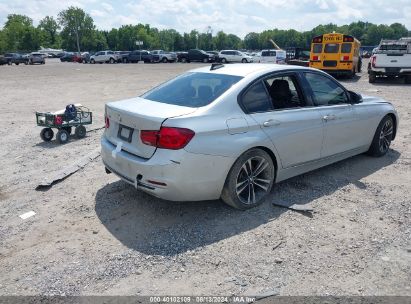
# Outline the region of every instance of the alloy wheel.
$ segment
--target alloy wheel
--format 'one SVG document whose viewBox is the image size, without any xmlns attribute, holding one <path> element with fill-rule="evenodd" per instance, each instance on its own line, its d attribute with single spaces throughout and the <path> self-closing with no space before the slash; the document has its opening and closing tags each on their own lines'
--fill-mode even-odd
<svg viewBox="0 0 411 304">
<path fill-rule="evenodd" d="M 271 181 L 270 166 L 267 160 L 259 156 L 255 156 L 250 158 L 244 163 L 239 172 L 237 176 L 236 183 L 236 193 L 241 202 L 248 205 L 254 204 L 260 200 L 269 190 Z"/>
<path fill-rule="evenodd" d="M 388 150 L 391 143 L 392 138 L 393 134 L 393 123 L 391 119 L 388 119 L 383 126 L 380 133 L 379 144 L 379 148 L 382 153 L 384 153 Z"/>
</svg>

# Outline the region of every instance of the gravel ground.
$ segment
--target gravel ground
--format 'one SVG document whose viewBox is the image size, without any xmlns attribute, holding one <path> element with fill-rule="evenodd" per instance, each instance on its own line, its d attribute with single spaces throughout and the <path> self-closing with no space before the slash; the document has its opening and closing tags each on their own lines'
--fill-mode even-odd
<svg viewBox="0 0 411 304">
<path fill-rule="evenodd" d="M 173 203 L 160 200 L 138 191 L 112 175 L 106 175 L 100 158 L 47 191 L 34 191 L 37 183 L 54 172 L 69 165 L 98 148 L 103 125 L 104 103 L 135 96 L 157 84 L 197 65 L 187 64 L 81 65 L 50 60 L 42 66 L 0 66 L 0 169 L 0 295 L 252 295 L 270 292 L 286 295 L 411 295 L 411 210 L 410 206 L 411 174 L 411 87 L 398 80 L 369 84 L 366 72 L 352 80 L 341 80 L 347 88 L 369 95 L 380 96 L 394 103 L 400 115 L 400 128 L 391 150 L 384 158 L 376 158 L 360 155 L 276 185 L 269 200 L 304 203 L 311 203 L 315 210 L 311 216 L 272 206 L 269 201 L 255 209 L 243 212 L 231 209 L 220 201 Z M 95 122 L 83 140 L 72 139 L 67 145 L 42 142 L 39 136 L 40 128 L 35 126 L 35 111 L 55 111 L 69 103 L 81 103 L 93 110 Z M 37 214 L 23 221 L 18 216 L 32 210 Z"/>
</svg>

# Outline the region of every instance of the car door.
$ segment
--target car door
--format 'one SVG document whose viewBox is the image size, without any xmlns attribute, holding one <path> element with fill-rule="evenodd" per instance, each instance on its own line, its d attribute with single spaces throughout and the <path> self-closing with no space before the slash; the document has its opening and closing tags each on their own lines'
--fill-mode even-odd
<svg viewBox="0 0 411 304">
<path fill-rule="evenodd" d="M 287 168 L 304 164 L 320 158 L 323 136 L 323 124 L 321 116 L 316 107 L 312 104 L 310 99 L 305 98 L 303 91 L 299 83 L 299 76 L 295 73 L 282 73 L 268 76 L 256 82 L 242 95 L 241 102 L 244 109 L 260 126 L 261 130 L 270 138 L 276 149 L 279 155 L 282 167 Z M 289 87 L 290 93 L 288 106 L 282 108 L 274 107 L 273 94 L 268 93 L 275 80 L 282 82 L 286 81 Z"/>
<path fill-rule="evenodd" d="M 349 97 L 345 89 L 335 80 L 327 75 L 313 72 L 305 72 L 304 77 L 307 82 L 308 86 L 311 90 L 312 98 L 320 113 L 324 124 L 324 139 L 321 153 L 321 157 L 327 157 L 358 148 L 358 140 L 355 140 L 359 131 L 361 133 L 359 117 L 350 102 Z"/>
</svg>

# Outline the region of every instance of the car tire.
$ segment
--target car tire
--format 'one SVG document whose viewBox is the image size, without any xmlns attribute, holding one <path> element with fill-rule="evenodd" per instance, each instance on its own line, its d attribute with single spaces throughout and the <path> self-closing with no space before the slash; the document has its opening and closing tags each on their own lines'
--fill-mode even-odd
<svg viewBox="0 0 411 304">
<path fill-rule="evenodd" d="M 27 65 L 28 65 L 28 61 L 25 61 L 24 64 Z"/>
<path fill-rule="evenodd" d="M 227 62 L 226 58 L 222 58 L 221 61 L 223 63 L 227 63 Z"/>
<path fill-rule="evenodd" d="M 376 157 L 380 157 L 386 154 L 389 149 L 391 142 L 393 138 L 394 130 L 394 122 L 392 116 L 388 115 L 381 120 L 378 126 L 374 136 L 370 147 L 366 154 Z"/>
<path fill-rule="evenodd" d="M 257 206 L 262 203 L 269 194 L 274 183 L 275 173 L 275 167 L 273 161 L 268 153 L 260 149 L 250 149 L 241 155 L 236 161 L 228 174 L 221 196 L 222 200 L 227 204 L 239 210 L 246 210 Z M 252 171 L 257 171 L 257 175 L 256 173 Z"/>
<path fill-rule="evenodd" d="M 86 135 L 86 128 L 82 125 L 80 125 L 75 128 L 75 132 L 76 138 L 80 139 L 85 137 Z"/>
<path fill-rule="evenodd" d="M 243 58 L 241 62 L 243 63 L 247 63 L 247 59 Z"/>
<path fill-rule="evenodd" d="M 186 63 L 187 61 L 187 59 L 183 57 L 183 59 L 182 57 L 180 61 L 182 62 L 180 63 Z"/>
<path fill-rule="evenodd" d="M 95 64 L 95 60 L 93 59 L 91 59 L 90 62 L 91 64 Z"/>
<path fill-rule="evenodd" d="M 56 136 L 56 140 L 57 138 L 58 143 L 63 144 L 67 143 L 69 139 L 69 134 L 66 130 L 62 129 L 61 129 L 57 132 Z"/>
<path fill-rule="evenodd" d="M 115 62 L 114 58 L 110 58 L 109 61 L 110 64 L 114 64 Z"/>
<path fill-rule="evenodd" d="M 375 83 L 376 81 L 376 74 L 374 72 L 370 71 L 369 76 L 369 83 Z"/>
<path fill-rule="evenodd" d="M 208 63 L 208 58 L 204 58 L 203 61 L 203 63 Z"/>
<path fill-rule="evenodd" d="M 168 63 L 168 61 L 166 57 L 165 56 L 162 60 L 163 63 Z"/>
<path fill-rule="evenodd" d="M 40 133 L 40 136 L 43 141 L 47 142 L 51 141 L 52 137 L 53 139 L 54 134 L 53 130 L 50 128 L 43 128 Z"/>
<path fill-rule="evenodd" d="M 14 64 L 18 66 L 20 64 L 17 62 Z"/>
<path fill-rule="evenodd" d="M 123 58 L 123 63 L 128 63 L 128 62 L 127 58 Z"/>
<path fill-rule="evenodd" d="M 12 65 L 12 62 L 10 61 L 7 62 L 8 65 Z"/>
</svg>

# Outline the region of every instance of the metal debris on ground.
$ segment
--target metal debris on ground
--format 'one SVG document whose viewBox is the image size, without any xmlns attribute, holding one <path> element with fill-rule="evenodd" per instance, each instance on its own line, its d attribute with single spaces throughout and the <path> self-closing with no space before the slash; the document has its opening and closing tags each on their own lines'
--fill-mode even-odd
<svg viewBox="0 0 411 304">
<path fill-rule="evenodd" d="M 294 211 L 305 212 L 312 212 L 314 209 L 308 203 L 306 204 L 292 204 L 292 205 L 288 203 L 279 201 L 274 201 L 276 202 L 272 202 L 273 205 L 289 209 Z"/>
<path fill-rule="evenodd" d="M 50 176 L 42 180 L 35 189 L 38 190 L 42 190 L 46 188 L 48 188 L 52 186 L 56 183 L 63 180 L 74 173 L 83 168 L 89 163 L 95 159 L 100 156 L 100 149 L 99 149 L 94 150 L 94 151 L 82 158 L 77 162 L 56 172 Z"/>
</svg>

